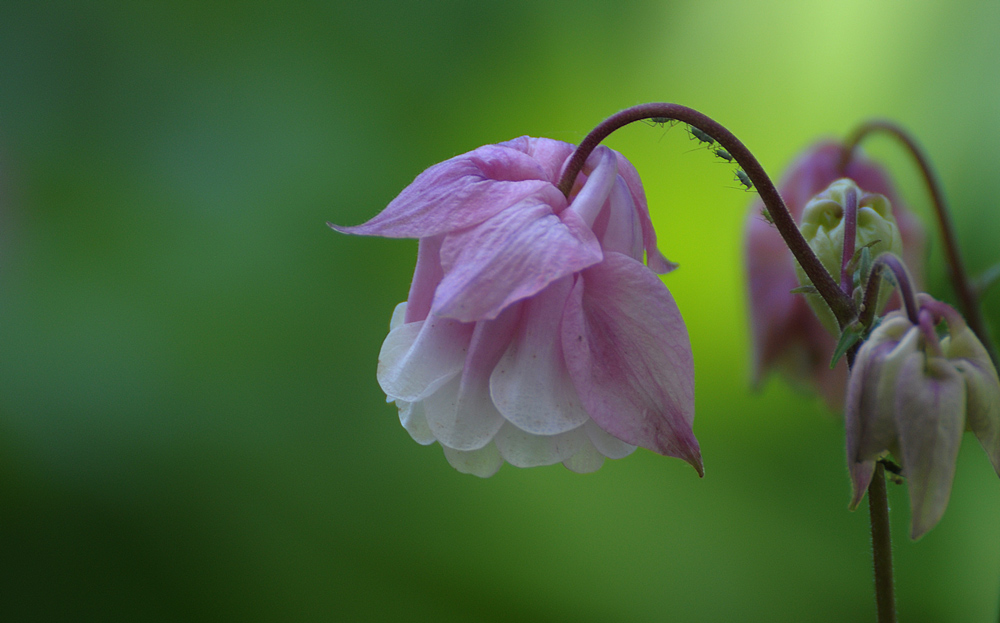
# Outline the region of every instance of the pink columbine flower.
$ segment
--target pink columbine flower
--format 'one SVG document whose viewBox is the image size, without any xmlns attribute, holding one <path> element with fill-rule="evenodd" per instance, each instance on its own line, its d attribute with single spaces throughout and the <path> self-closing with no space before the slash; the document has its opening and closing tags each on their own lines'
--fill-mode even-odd
<svg viewBox="0 0 1000 623">
<path fill-rule="evenodd" d="M 760 215 L 764 205 L 758 199 L 752 207 L 746 225 L 746 258 L 752 345 L 752 380 L 758 387 L 772 370 L 777 370 L 796 384 L 817 391 L 833 411 L 839 411 L 843 404 L 848 372 L 845 359 L 831 370 L 830 365 L 837 339 L 826 331 L 811 309 L 805 297 L 789 292 L 800 285 L 796 276 L 794 259 L 777 230 Z M 856 157 L 850 162 L 844 176 L 836 170 L 843 150 L 839 143 L 828 141 L 814 145 L 797 158 L 780 182 L 780 193 L 793 217 L 799 222 L 805 205 L 840 177 L 852 178 L 863 191 L 884 195 L 889 201 L 902 238 L 904 259 L 918 285 L 922 283 L 925 241 L 923 228 L 900 201 L 887 175 L 881 167 L 867 159 Z M 897 309 L 898 303 L 893 297 L 886 309 Z"/>
<path fill-rule="evenodd" d="M 917 539 L 938 523 L 948 504 L 962 432 L 972 430 L 1000 475 L 1000 380 L 987 352 L 956 310 L 923 294 L 918 296 L 918 324 L 913 324 L 901 310 L 888 314 L 860 349 L 849 381 L 846 409 L 847 453 L 853 488 L 852 509 L 859 504 L 871 480 L 876 461 L 890 451 L 900 460 L 909 486 L 911 513 L 911 538 Z M 947 326 L 947 334 L 940 340 L 934 326 L 943 320 Z"/>
<path fill-rule="evenodd" d="M 622 458 L 639 446 L 685 460 L 703 473 L 699 446 L 693 434 L 693 364 L 686 327 L 668 290 L 657 276 L 675 267 L 659 253 L 640 180 L 633 166 L 618 153 L 601 146 L 591 154 L 568 199 L 555 186 L 574 146 L 549 139 L 522 137 L 502 144 L 484 146 L 424 170 L 382 213 L 358 227 L 332 227 L 344 233 L 420 239 L 417 263 L 408 301 L 397 307 L 379 357 L 377 377 L 389 400 L 396 403 L 403 426 L 419 444 L 440 443 L 449 462 L 460 471 L 488 478 L 506 461 L 520 467 L 559 463 L 579 473 L 597 470 L 606 458 Z"/>
</svg>

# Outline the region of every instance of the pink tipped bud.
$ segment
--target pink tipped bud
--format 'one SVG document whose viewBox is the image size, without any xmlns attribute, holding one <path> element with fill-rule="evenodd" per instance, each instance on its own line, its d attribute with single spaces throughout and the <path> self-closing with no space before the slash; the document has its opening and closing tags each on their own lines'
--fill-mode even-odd
<svg viewBox="0 0 1000 623">
<path fill-rule="evenodd" d="M 962 432 L 970 428 L 976 435 L 1000 475 L 1000 379 L 983 346 L 954 309 L 925 295 L 920 295 L 919 322 L 914 325 L 901 310 L 888 314 L 859 351 L 849 382 L 846 408 L 847 456 L 854 489 L 851 507 L 856 507 L 870 482 L 876 461 L 890 451 L 900 460 L 909 485 L 911 508 L 911 537 L 917 539 L 933 527 L 943 515 L 949 499 Z M 934 326 L 943 319 L 947 323 L 947 334 L 940 342 Z"/>
</svg>

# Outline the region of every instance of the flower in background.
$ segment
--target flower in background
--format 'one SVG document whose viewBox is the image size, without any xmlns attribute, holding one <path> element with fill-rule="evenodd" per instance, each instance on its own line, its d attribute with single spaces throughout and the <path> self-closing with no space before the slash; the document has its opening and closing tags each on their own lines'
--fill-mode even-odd
<svg viewBox="0 0 1000 623">
<path fill-rule="evenodd" d="M 918 324 L 913 324 L 901 310 L 888 314 L 860 349 L 851 373 L 846 404 L 847 455 L 853 487 L 852 510 L 859 504 L 872 478 L 876 461 L 890 451 L 900 460 L 909 486 L 911 511 L 911 538 L 917 539 L 933 527 L 942 517 L 949 499 L 962 432 L 970 429 L 977 437 L 1000 476 L 1000 380 L 986 350 L 955 309 L 924 294 L 918 297 Z M 939 340 L 935 326 L 943 320 L 947 326 L 947 335 Z"/>
<path fill-rule="evenodd" d="M 397 307 L 379 357 L 378 379 L 389 400 L 396 403 L 403 426 L 419 444 L 440 443 L 449 462 L 460 471 L 488 477 L 505 461 L 520 467 L 559 463 L 579 473 L 597 470 L 606 458 L 622 458 L 639 446 L 685 460 L 703 473 L 699 446 L 693 434 L 693 364 L 686 326 L 668 290 L 657 276 L 675 267 L 659 253 L 640 180 L 633 166 L 615 151 L 600 146 L 590 155 L 567 200 L 555 185 L 575 146 L 549 139 L 524 137 L 483 147 L 428 168 L 375 218 L 357 227 L 332 226 L 341 233 L 420 238 L 417 263 L 408 301 Z"/>
<path fill-rule="evenodd" d="M 758 387 L 772 370 L 776 370 L 796 384 L 818 392 L 832 410 L 840 410 L 843 404 L 848 374 L 846 361 L 841 361 L 831 370 L 830 363 L 837 340 L 822 327 L 804 296 L 789 292 L 798 286 L 794 259 L 777 230 L 760 215 L 764 205 L 758 199 L 751 208 L 746 227 L 745 245 L 752 344 L 752 381 Z M 837 142 L 827 141 L 816 144 L 799 156 L 786 173 L 779 186 L 780 193 L 795 220 L 800 221 L 805 206 L 811 199 L 841 177 L 852 179 L 863 191 L 884 195 L 890 202 L 903 244 L 903 257 L 918 286 L 923 280 L 925 236 L 922 226 L 902 205 L 884 169 L 869 160 L 856 156 L 841 175 L 838 169 L 843 147 Z M 894 296 L 888 303 L 887 309 L 897 309 L 898 302 Z"/>
</svg>

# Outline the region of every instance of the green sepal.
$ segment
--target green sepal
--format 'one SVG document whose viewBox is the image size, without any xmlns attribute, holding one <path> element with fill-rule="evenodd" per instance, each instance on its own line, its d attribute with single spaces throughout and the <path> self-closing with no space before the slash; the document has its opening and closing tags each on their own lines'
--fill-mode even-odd
<svg viewBox="0 0 1000 623">
<path fill-rule="evenodd" d="M 866 283 L 871 272 L 872 265 L 871 248 L 872 246 L 882 241 L 875 240 L 857 249 L 846 267 L 849 274 L 853 273 L 854 284 L 857 285 Z"/>
</svg>

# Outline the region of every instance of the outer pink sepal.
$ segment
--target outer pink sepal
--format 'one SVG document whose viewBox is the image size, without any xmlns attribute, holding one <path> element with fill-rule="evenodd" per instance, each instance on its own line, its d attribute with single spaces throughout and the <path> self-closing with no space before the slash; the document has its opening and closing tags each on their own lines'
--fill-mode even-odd
<svg viewBox="0 0 1000 623">
<path fill-rule="evenodd" d="M 703 475 L 700 450 L 692 430 L 694 407 L 693 360 L 684 322 L 670 294 L 646 267 L 624 254 L 607 253 L 604 262 L 584 271 L 579 277 L 567 305 L 562 328 L 563 347 L 570 373 L 588 411 L 600 427 L 619 439 L 688 461 Z"/>
<path fill-rule="evenodd" d="M 536 294 L 552 282 L 601 261 L 602 251 L 596 238 L 573 211 L 567 210 L 558 215 L 553 213 L 554 194 L 561 200 L 562 196 L 556 189 L 549 187 L 499 213 L 476 227 L 463 230 L 447 235 L 441 249 L 441 261 L 445 274 L 436 291 L 433 306 L 438 314 L 467 322 L 494 317 L 513 302 Z"/>
<path fill-rule="evenodd" d="M 343 233 L 389 237 L 422 238 L 475 225 L 551 184 L 547 181 L 545 169 L 532 157 L 512 147 L 503 144 L 484 146 L 431 167 L 422 173 L 378 215 L 364 224 L 352 227 L 330 226 Z"/>
</svg>

